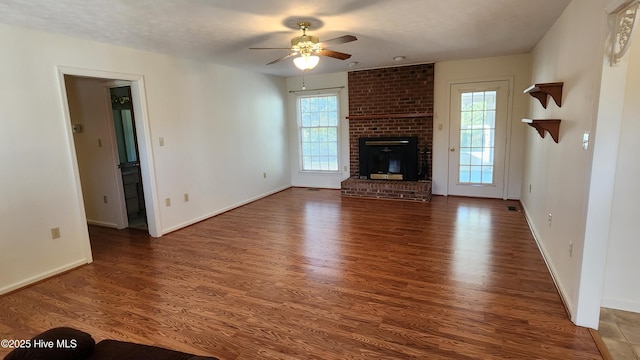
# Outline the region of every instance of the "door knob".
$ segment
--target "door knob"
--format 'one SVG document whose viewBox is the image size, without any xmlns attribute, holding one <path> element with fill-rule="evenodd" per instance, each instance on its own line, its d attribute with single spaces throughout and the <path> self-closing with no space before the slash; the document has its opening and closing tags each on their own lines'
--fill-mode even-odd
<svg viewBox="0 0 640 360">
<path fill-rule="evenodd" d="M 449 148 L 450 152 L 455 152 L 455 148 L 450 148 L 450 150 Z"/>
</svg>

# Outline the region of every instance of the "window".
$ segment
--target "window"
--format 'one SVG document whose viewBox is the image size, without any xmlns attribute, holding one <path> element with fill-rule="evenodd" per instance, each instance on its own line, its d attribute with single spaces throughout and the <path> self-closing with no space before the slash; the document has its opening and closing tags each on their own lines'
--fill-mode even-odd
<svg viewBox="0 0 640 360">
<path fill-rule="evenodd" d="M 301 150 L 301 167 L 303 171 L 338 171 L 339 167 L 338 162 L 338 131 L 339 124 L 338 97 L 334 93 L 329 95 L 307 96 L 303 96 L 299 97 L 299 115 Z"/>
</svg>

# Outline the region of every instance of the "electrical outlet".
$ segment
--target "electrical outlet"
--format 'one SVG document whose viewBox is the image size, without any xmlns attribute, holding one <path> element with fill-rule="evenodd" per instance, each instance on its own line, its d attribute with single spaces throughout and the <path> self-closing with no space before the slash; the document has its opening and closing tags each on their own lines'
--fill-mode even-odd
<svg viewBox="0 0 640 360">
<path fill-rule="evenodd" d="M 346 165 L 345 164 L 343 168 L 346 173 L 348 170 L 348 166 Z"/>
<path fill-rule="evenodd" d="M 189 200 L 189 195 L 190 194 L 186 193 L 184 195 L 184 202 L 188 202 Z"/>
<path fill-rule="evenodd" d="M 171 200 L 170 198 L 166 198 L 165 201 L 167 207 L 171 206 Z"/>
<path fill-rule="evenodd" d="M 552 213 L 549 213 L 548 216 L 548 224 L 551 228 L 552 224 Z"/>
<path fill-rule="evenodd" d="M 159 137 L 159 146 L 164 146 L 165 144 L 164 139 L 163 137 Z"/>
<path fill-rule="evenodd" d="M 443 130 L 443 124 L 438 124 L 438 129 L 439 131 Z"/>
<path fill-rule="evenodd" d="M 58 227 L 54 227 L 56 228 L 51 228 L 51 235 L 52 239 L 56 239 L 60 238 L 60 228 Z"/>
</svg>

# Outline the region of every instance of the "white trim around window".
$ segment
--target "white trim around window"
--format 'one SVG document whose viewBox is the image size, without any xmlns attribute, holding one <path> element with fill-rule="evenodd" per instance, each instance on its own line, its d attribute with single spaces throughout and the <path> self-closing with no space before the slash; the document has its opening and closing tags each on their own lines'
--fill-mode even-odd
<svg viewBox="0 0 640 360">
<path fill-rule="evenodd" d="M 310 95 L 297 95 L 297 104 L 299 159 L 299 171 L 306 173 L 331 174 L 339 173 L 341 167 L 340 156 L 340 107 L 339 94 L 335 91 Z"/>
</svg>

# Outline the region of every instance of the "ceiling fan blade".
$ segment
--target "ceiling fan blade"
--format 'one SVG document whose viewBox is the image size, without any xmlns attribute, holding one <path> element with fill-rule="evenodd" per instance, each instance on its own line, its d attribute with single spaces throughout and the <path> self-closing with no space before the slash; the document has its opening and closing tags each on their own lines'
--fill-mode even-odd
<svg viewBox="0 0 640 360">
<path fill-rule="evenodd" d="M 286 59 L 297 55 L 297 53 L 295 52 L 293 52 L 289 54 L 277 59 L 266 64 L 266 65 L 270 65 L 281 61 Z"/>
<path fill-rule="evenodd" d="M 282 47 L 268 47 L 270 48 L 264 47 L 256 48 L 258 47 L 252 47 L 248 49 L 255 50 L 291 50 L 291 48 L 290 47 L 286 48 Z"/>
<path fill-rule="evenodd" d="M 340 37 L 327 40 L 319 43 L 320 47 L 324 48 L 330 46 L 342 44 L 350 42 L 357 40 L 356 36 L 350 35 L 345 35 Z"/>
<path fill-rule="evenodd" d="M 325 49 L 317 52 L 320 55 L 335 58 L 341 60 L 345 60 L 350 58 L 351 54 L 344 53 Z"/>
</svg>

